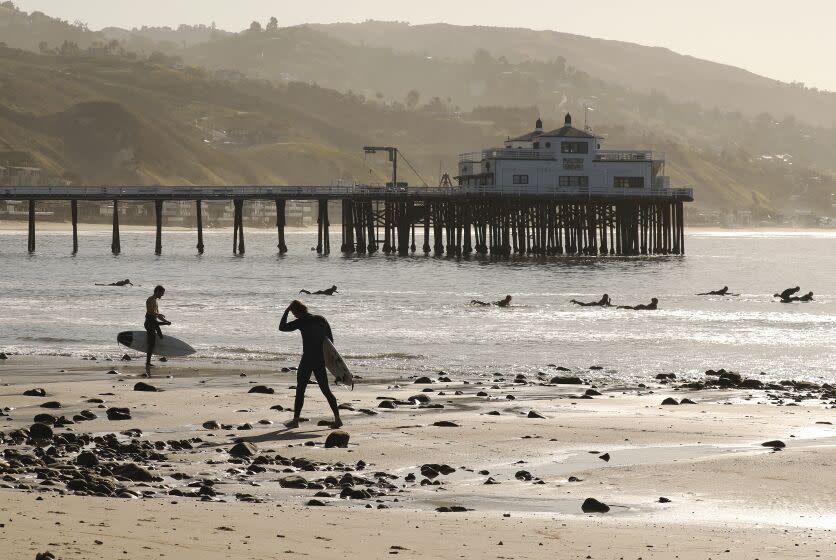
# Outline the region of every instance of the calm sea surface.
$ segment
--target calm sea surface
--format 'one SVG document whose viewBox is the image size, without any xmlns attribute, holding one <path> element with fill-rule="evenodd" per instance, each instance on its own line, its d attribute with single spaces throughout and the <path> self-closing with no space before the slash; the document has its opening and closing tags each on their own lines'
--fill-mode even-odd
<svg viewBox="0 0 836 560">
<path fill-rule="evenodd" d="M 255 360 L 275 361 L 276 367 L 295 363 L 301 346 L 299 336 L 278 333 L 280 313 L 302 288 L 317 289 L 337 284 L 341 293 L 332 297 L 308 296 L 305 301 L 331 321 L 338 349 L 354 364 L 370 370 L 435 371 L 537 371 L 552 363 L 580 369 L 602 364 L 608 371 L 599 374 L 627 380 L 660 372 L 693 373 L 723 367 L 751 375 L 765 372 L 768 377 L 836 381 L 836 232 L 688 231 L 685 257 L 516 259 L 495 262 L 488 259 L 453 260 L 417 257 L 319 257 L 308 249 L 315 244 L 315 231 L 289 233 L 290 254 L 277 256 L 275 232 L 247 230 L 247 256 L 233 257 L 231 230 L 206 232 L 206 255 L 196 257 L 194 232 L 164 232 L 163 256 L 153 256 L 153 232 L 122 233 L 123 255 L 110 256 L 110 233 L 81 233 L 79 255 L 70 256 L 71 237 L 65 232 L 39 232 L 37 254 L 28 256 L 25 232 L 0 232 L 0 350 L 31 354 L 122 355 L 116 343 L 116 332 L 143 328 L 144 302 L 157 282 L 168 288 L 160 308 L 174 324 L 165 331 L 194 344 L 199 357 L 236 361 Z M 616 304 L 637 304 L 658 296 L 661 309 L 651 312 L 573 307 L 569 299 L 596 300 L 606 291 Z M 794 285 L 816 292 L 814 303 L 778 304 L 770 295 Z M 511 309 L 470 307 L 470 299 L 499 300 L 508 293 L 515 297 Z M 726 285 L 741 297 L 697 297 L 693 294 Z M 130 288 L 96 287 L 94 283 L 126 279 L 142 286 Z"/>
</svg>

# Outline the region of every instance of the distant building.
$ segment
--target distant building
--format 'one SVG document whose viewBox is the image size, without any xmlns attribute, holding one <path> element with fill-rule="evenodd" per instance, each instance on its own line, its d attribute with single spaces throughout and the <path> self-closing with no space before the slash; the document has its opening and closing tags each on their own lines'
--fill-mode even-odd
<svg viewBox="0 0 836 560">
<path fill-rule="evenodd" d="M 549 192 L 570 194 L 639 195 L 664 192 L 670 188 L 670 180 L 664 173 L 664 157 L 648 150 L 601 150 L 603 139 L 585 130 L 573 127 L 571 115 L 567 114 L 563 127 L 549 131 L 544 130 L 542 120 L 538 119 L 533 131 L 505 141 L 503 148 L 494 148 L 460 155 L 457 180 L 461 187 L 478 187 L 486 191 Z"/>
</svg>

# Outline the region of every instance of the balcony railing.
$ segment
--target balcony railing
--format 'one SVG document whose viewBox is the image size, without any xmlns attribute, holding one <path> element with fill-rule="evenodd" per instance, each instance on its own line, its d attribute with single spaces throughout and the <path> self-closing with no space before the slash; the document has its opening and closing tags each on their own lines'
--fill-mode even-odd
<svg viewBox="0 0 836 560">
<path fill-rule="evenodd" d="M 596 153 L 595 161 L 616 162 L 653 161 L 657 159 L 652 151 L 637 150 L 601 150 Z"/>
<path fill-rule="evenodd" d="M 479 152 L 475 152 L 460 154 L 459 159 L 459 163 L 478 163 L 486 159 L 504 159 L 527 160 L 539 160 L 552 161 L 556 160 L 555 154 L 551 151 L 541 150 L 515 149 L 499 149 L 490 149 Z"/>
</svg>

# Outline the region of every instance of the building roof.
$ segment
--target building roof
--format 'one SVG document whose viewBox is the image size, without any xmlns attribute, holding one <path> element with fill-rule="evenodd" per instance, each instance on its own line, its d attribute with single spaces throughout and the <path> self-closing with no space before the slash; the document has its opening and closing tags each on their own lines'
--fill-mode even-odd
<svg viewBox="0 0 836 560">
<path fill-rule="evenodd" d="M 565 116 L 564 126 L 558 129 L 542 134 L 545 137 L 562 137 L 585 138 L 596 138 L 593 134 L 576 128 L 572 126 L 572 121 L 571 114 L 567 113 Z"/>
<path fill-rule="evenodd" d="M 531 141 L 540 136 L 544 134 L 542 130 L 535 130 L 520 136 L 514 138 L 510 138 L 506 141 Z"/>
</svg>

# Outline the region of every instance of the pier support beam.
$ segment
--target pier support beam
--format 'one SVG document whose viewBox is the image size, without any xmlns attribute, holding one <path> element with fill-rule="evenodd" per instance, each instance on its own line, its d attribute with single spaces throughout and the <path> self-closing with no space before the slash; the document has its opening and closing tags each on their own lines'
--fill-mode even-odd
<svg viewBox="0 0 836 560">
<path fill-rule="evenodd" d="M 156 227 L 155 250 L 155 255 L 161 255 L 162 251 L 162 220 L 163 200 L 155 200 L 155 209 Z"/>
<path fill-rule="evenodd" d="M 276 211 L 276 222 L 278 238 L 278 243 L 277 247 L 280 254 L 285 254 L 288 250 L 285 239 L 286 213 L 286 201 L 283 199 L 275 199 Z"/>
<path fill-rule="evenodd" d="M 28 217 L 28 253 L 35 253 L 35 201 L 32 199 L 29 200 Z"/>
<path fill-rule="evenodd" d="M 328 199 L 318 199 L 318 236 L 317 253 L 326 255 L 330 254 L 329 220 L 328 215 Z"/>
<path fill-rule="evenodd" d="M 112 237 L 111 250 L 114 255 L 119 255 L 121 252 L 120 231 L 119 226 L 119 207 L 118 200 L 114 199 L 113 204 L 112 229 Z"/>
<path fill-rule="evenodd" d="M 245 246 L 243 222 L 243 199 L 233 199 L 234 212 L 233 251 L 234 254 L 243 255 L 245 254 Z"/>
<path fill-rule="evenodd" d="M 72 230 L 73 248 L 72 254 L 75 255 L 78 251 L 78 201 L 74 199 L 70 201 L 71 211 Z"/>
<path fill-rule="evenodd" d="M 197 250 L 200 255 L 204 254 L 203 228 L 202 211 L 202 201 L 197 199 L 196 204 L 196 215 L 197 237 Z"/>
</svg>

